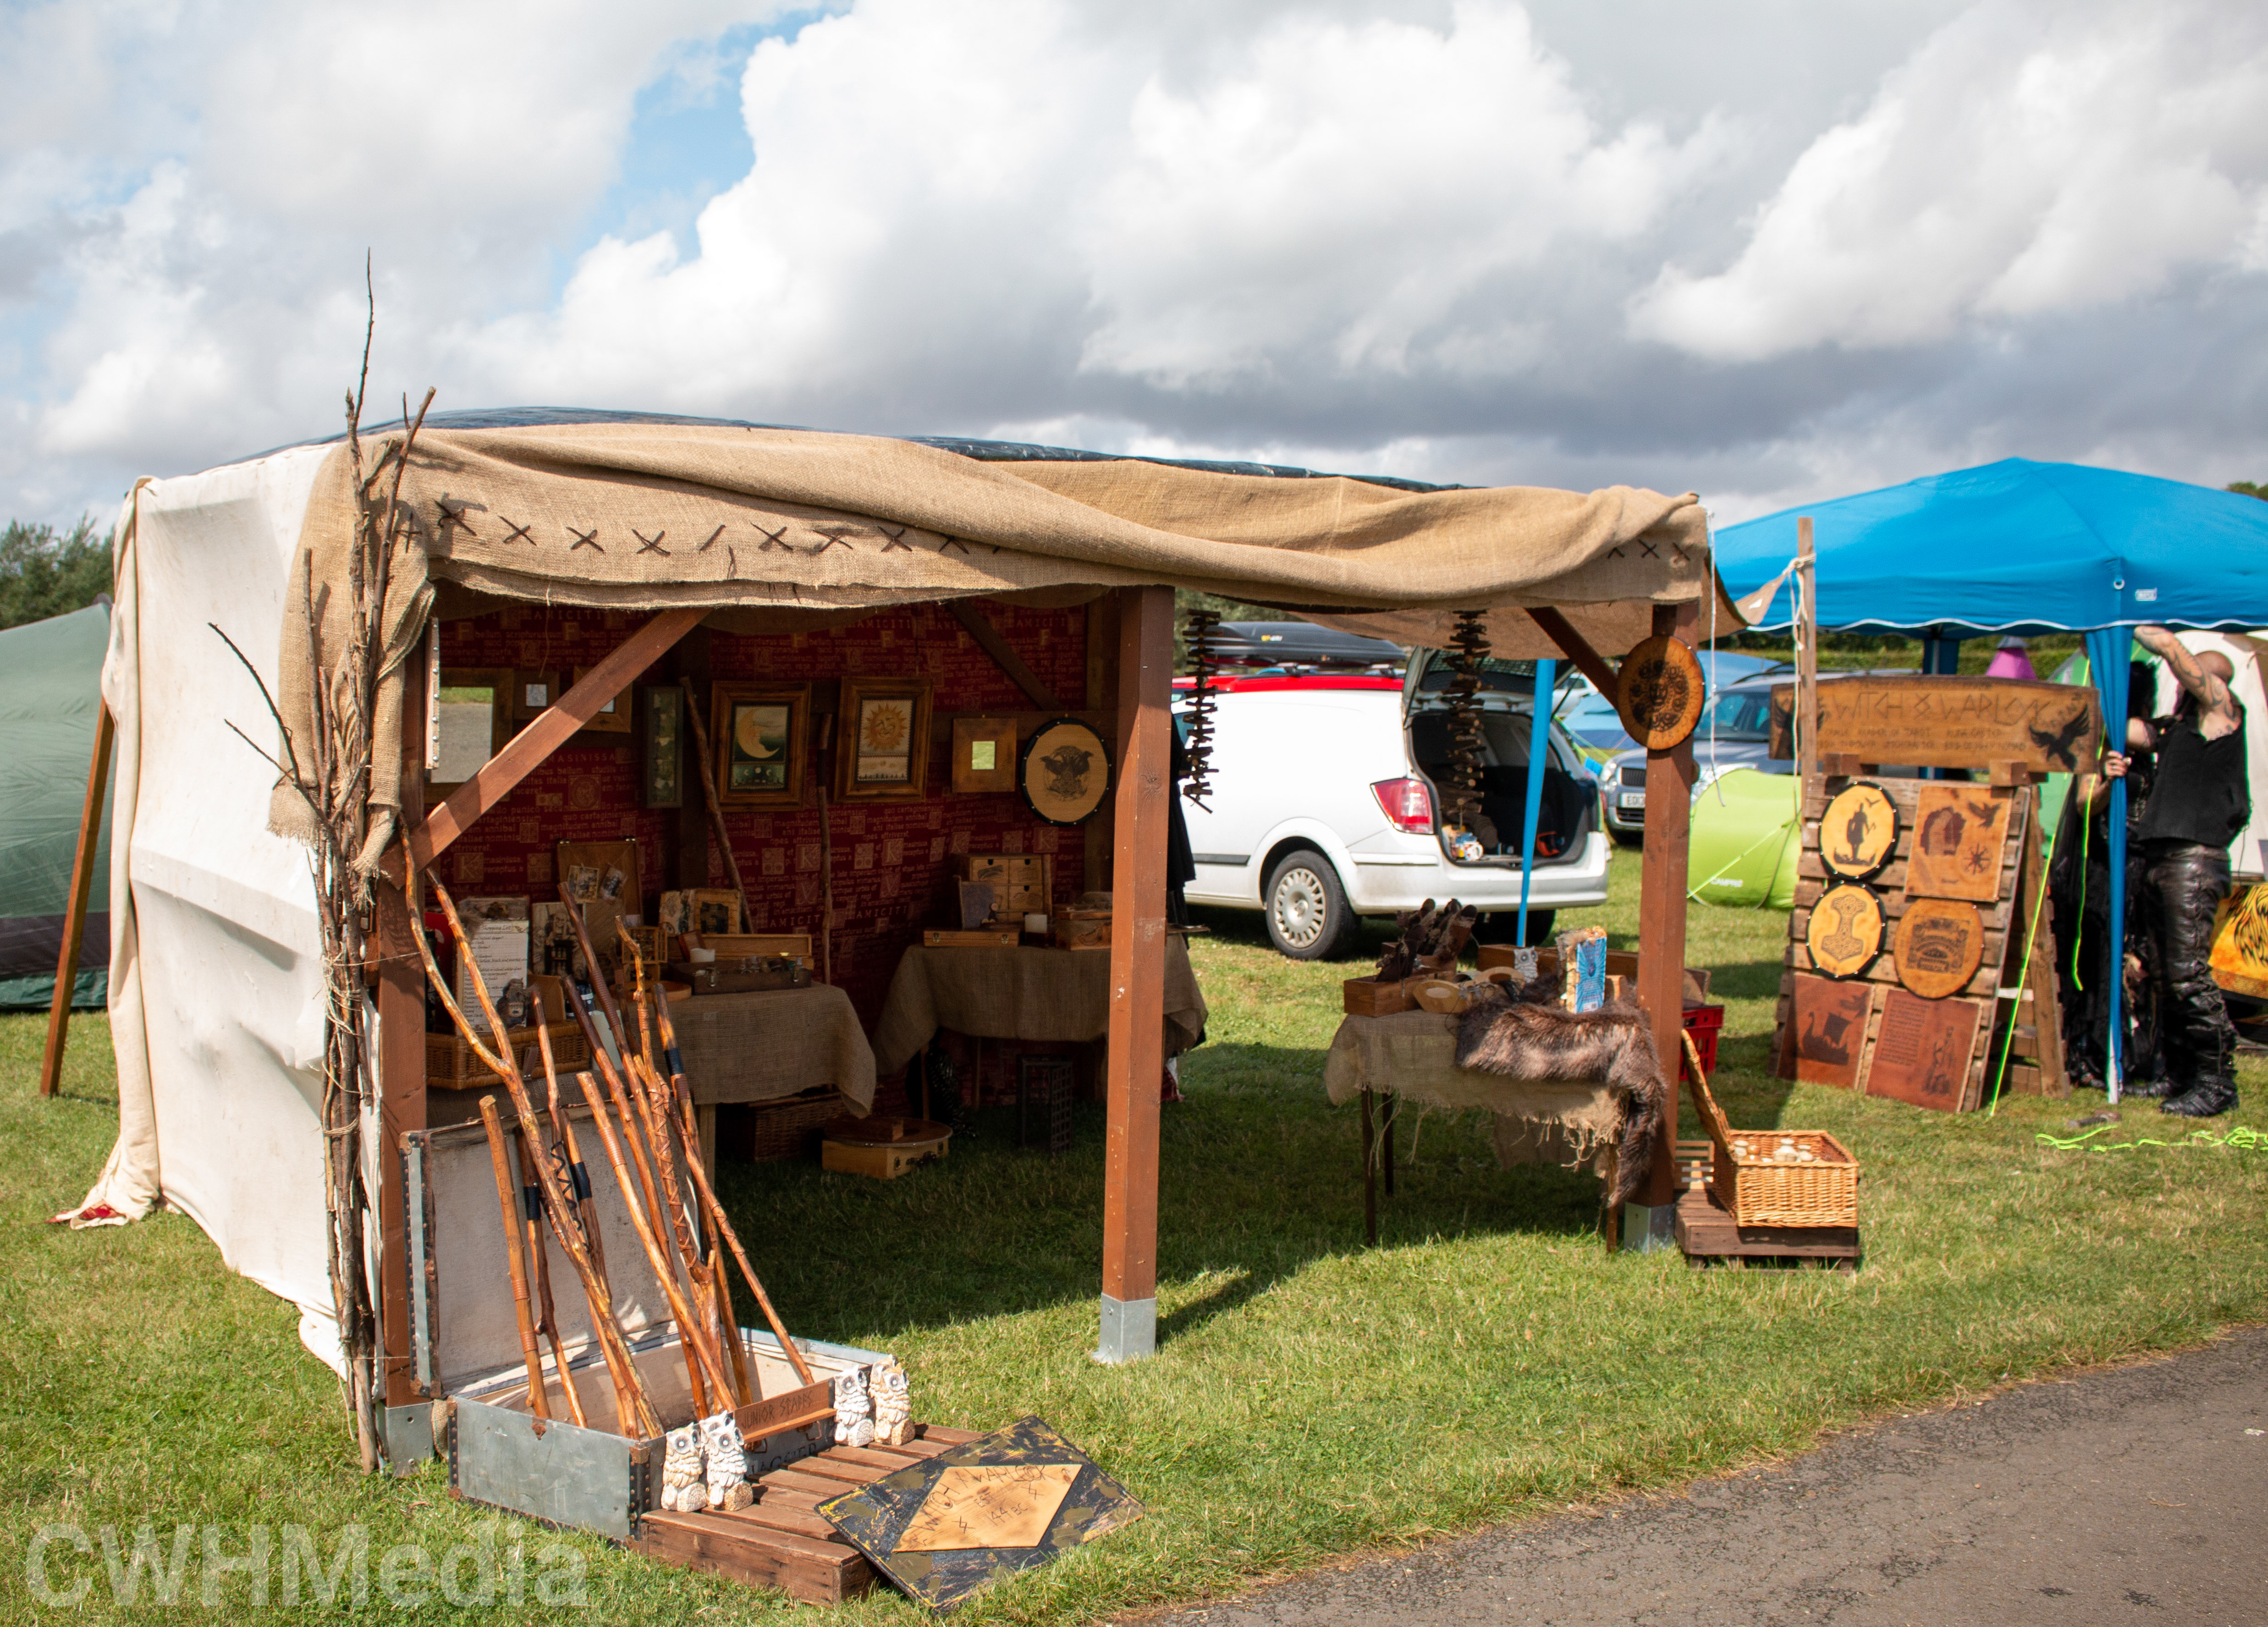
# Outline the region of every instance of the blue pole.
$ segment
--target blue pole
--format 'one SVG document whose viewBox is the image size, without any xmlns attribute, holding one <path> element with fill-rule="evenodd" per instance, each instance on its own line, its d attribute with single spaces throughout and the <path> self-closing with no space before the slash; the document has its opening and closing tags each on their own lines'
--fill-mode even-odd
<svg viewBox="0 0 2268 1627">
<path fill-rule="evenodd" d="M 1536 661 L 1526 787 L 1522 877 L 1515 942 L 1527 944 L 1530 885 L 1538 831 L 1542 791 L 1550 753 L 1550 724 L 1553 713 L 1557 662 L 1553 659 Z"/>
<path fill-rule="evenodd" d="M 2117 1102 L 2121 1097 L 2123 972 L 2125 918 L 2127 783 L 2123 777 L 2110 783 L 2107 854 L 2110 869 L 2108 953 L 2103 971 L 2108 1003 L 2105 1076 L 2110 1101 Z M 2126 627 L 2111 627 L 2094 630 L 2086 635 L 2086 648 L 2102 710 L 2104 749 L 2124 752 L 2132 635 Z"/>
</svg>

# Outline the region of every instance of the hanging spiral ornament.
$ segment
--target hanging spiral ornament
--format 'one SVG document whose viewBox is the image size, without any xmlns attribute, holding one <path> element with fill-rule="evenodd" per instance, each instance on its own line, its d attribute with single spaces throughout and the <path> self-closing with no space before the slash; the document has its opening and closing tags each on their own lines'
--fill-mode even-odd
<svg viewBox="0 0 2268 1627">
<path fill-rule="evenodd" d="M 1440 777 L 1447 821 L 1472 831 L 1480 815 L 1483 756 L 1487 743 L 1476 696 L 1480 687 L 1480 663 L 1489 653 L 1490 644 L 1481 611 L 1460 611 L 1451 641 L 1454 652 L 1454 673 L 1447 692 L 1449 707 L 1447 727 L 1449 752 L 1446 770 Z"/>
<path fill-rule="evenodd" d="M 1213 682 L 1221 664 L 1215 635 L 1221 618 L 1216 612 L 1192 608 L 1185 618 L 1185 641 L 1194 681 L 1184 748 L 1190 766 L 1183 793 L 1193 804 L 1210 812 L 1211 759 L 1213 748 L 1212 726 L 1218 690 Z"/>
</svg>

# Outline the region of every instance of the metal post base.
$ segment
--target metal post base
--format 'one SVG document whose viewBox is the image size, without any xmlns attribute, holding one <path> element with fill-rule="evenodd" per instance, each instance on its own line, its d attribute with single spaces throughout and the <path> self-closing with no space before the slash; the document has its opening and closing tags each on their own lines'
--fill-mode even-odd
<svg viewBox="0 0 2268 1627">
<path fill-rule="evenodd" d="M 1675 1204 L 1653 1206 L 1631 1202 L 1623 1206 L 1620 1248 L 1640 1253 L 1677 1247 L 1675 1235 Z"/>
<path fill-rule="evenodd" d="M 432 1430 L 433 1403 L 429 1402 L 405 1406 L 388 1406 L 384 1412 L 384 1452 L 388 1469 L 396 1475 L 408 1476 L 437 1454 Z"/>
<path fill-rule="evenodd" d="M 1155 1354 L 1157 1312 L 1155 1297 L 1123 1302 L 1106 1294 L 1101 1296 L 1101 1338 L 1094 1358 L 1098 1362 L 1115 1365 L 1148 1358 Z"/>
</svg>

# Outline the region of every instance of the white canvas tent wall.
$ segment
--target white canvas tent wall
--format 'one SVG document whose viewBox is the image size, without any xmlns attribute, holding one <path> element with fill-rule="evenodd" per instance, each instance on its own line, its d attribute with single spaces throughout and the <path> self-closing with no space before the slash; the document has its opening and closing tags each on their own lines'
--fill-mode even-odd
<svg viewBox="0 0 2268 1627">
<path fill-rule="evenodd" d="M 436 581 L 493 595 L 656 608 L 664 604 L 869 606 L 1066 584 L 1193 585 L 1260 597 L 1263 586 L 1318 599 L 1371 629 L 1445 641 L 1451 606 L 1484 606 L 1502 653 L 1545 653 L 1554 646 L 1518 607 L 1565 607 L 1574 633 L 1617 652 L 1671 608 L 1690 620 L 1699 597 L 1713 593 L 1722 625 L 1739 624 L 1712 572 L 1698 503 L 1618 488 L 1589 496 L 1509 490 L 1389 495 L 1352 481 L 1288 482 L 1125 463 L 1072 467 L 1075 454 L 1044 454 L 1004 475 L 937 448 L 743 428 L 724 446 L 713 426 L 609 431 L 585 423 L 541 430 L 434 429 L 434 462 L 416 460 L 403 498 L 417 504 Z M 115 533 L 120 593 L 103 688 L 119 726 L 112 872 L 112 1029 L 121 1092 L 121 1137 L 89 1199 L 136 1217 L 161 1197 L 203 1226 L 230 1265 L 301 1307 L 303 1340 L 335 1364 L 321 1190 L 320 1081 L 324 985 L 307 852 L 269 830 L 274 777 L 230 725 L 264 744 L 276 738 L 256 685 L 213 628 L 226 631 L 291 714 L 294 685 L 287 600 L 298 571 L 337 549 L 338 447 L 319 444 L 188 477 L 138 483 Z M 601 487 L 618 505 L 674 502 L 701 520 L 715 507 L 774 506 L 824 539 L 846 523 L 938 526 L 918 565 L 895 534 L 857 584 L 830 582 L 846 563 L 828 544 L 755 564 L 733 581 L 666 581 L 556 541 L 540 575 L 494 533 L 469 534 L 451 496 L 478 480 L 485 496 L 555 511 Z M 977 578 L 959 541 L 998 532 Z M 894 508 L 842 501 L 843 492 L 882 493 Z M 571 455 L 578 485 L 558 473 Z"/>
<path fill-rule="evenodd" d="M 272 774 L 228 723 L 262 740 L 274 733 L 255 684 L 211 628 L 223 628 L 274 685 L 286 587 L 309 492 L 328 448 L 313 446 L 177 480 L 141 482 L 122 512 L 115 538 L 119 591 L 102 689 L 118 725 L 111 865 L 111 1032 L 120 1079 L 121 1136 L 89 1199 L 137 1216 L 161 1197 L 207 1231 L 230 1267 L 300 1307 L 302 1340 L 335 1364 L 318 1120 L 324 1035 L 320 952 L 307 850 L 267 830 Z"/>
</svg>

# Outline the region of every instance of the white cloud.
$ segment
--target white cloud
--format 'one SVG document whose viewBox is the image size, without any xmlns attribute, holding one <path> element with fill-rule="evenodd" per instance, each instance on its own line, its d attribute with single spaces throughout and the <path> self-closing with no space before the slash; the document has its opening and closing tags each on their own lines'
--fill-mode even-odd
<svg viewBox="0 0 2268 1627">
<path fill-rule="evenodd" d="M 2255 9 L 2204 5 L 2105 7 L 1988 4 L 1948 26 L 1888 79 L 1864 114 L 1820 135 L 1761 210 L 1745 249 L 1725 271 L 1702 276 L 1674 263 L 1631 305 L 1631 331 L 1712 359 L 1752 361 L 1819 345 L 1896 347 L 1940 342 L 1969 325 L 2084 309 L 2161 290 L 2187 268 L 2242 267 L 2268 231 L 2268 18 Z"/>
</svg>

